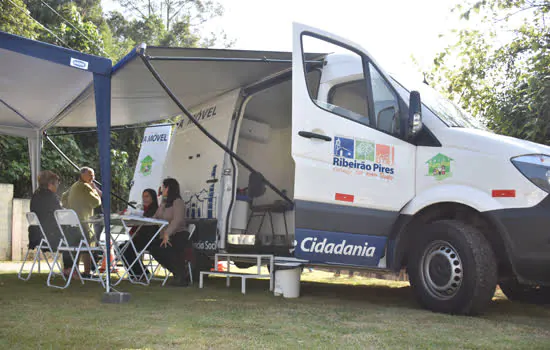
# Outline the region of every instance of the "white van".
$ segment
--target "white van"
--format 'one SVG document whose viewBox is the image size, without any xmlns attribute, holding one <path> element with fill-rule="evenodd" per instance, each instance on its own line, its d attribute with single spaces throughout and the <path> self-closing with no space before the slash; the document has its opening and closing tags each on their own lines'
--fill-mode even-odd
<svg viewBox="0 0 550 350">
<path fill-rule="evenodd" d="M 308 265 L 333 266 L 397 271 L 407 268 L 413 290 L 423 306 L 435 311 L 462 314 L 478 314 L 490 303 L 498 283 L 510 300 L 550 302 L 550 147 L 491 133 L 465 113 L 425 85 L 411 86 L 389 75 L 359 46 L 343 38 L 295 23 L 293 37 L 292 68 L 265 77 L 252 86 L 224 93 L 191 110 L 193 118 L 185 117 L 175 130 L 167 156 L 164 175 L 178 179 L 188 205 L 188 218 L 198 223 L 199 238 L 195 245 L 200 251 L 219 252 L 267 253 Z M 332 51 L 315 51 L 326 44 L 334 46 Z"/>
</svg>

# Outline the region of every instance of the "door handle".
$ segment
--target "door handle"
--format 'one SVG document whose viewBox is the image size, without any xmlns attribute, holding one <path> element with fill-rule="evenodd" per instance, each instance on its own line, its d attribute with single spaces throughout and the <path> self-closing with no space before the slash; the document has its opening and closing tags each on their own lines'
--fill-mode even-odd
<svg viewBox="0 0 550 350">
<path fill-rule="evenodd" d="M 332 138 L 328 136 L 306 131 L 299 131 L 298 135 L 302 137 L 309 138 L 311 139 L 312 138 L 318 139 L 329 142 L 332 141 Z"/>
</svg>

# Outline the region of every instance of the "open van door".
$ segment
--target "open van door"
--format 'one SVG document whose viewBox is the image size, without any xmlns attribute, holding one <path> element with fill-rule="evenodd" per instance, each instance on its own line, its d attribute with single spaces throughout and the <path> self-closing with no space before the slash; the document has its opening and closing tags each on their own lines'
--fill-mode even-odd
<svg viewBox="0 0 550 350">
<path fill-rule="evenodd" d="M 292 156 L 295 163 L 295 257 L 320 263 L 380 267 L 385 267 L 381 260 L 388 237 L 402 207 L 413 198 L 415 191 L 415 146 L 402 137 L 402 118 L 407 112 L 407 106 L 387 80 L 387 76 L 370 57 L 367 52 L 354 43 L 323 31 L 295 23 L 293 27 L 292 118 Z M 304 60 L 304 52 L 325 52 L 329 54 L 323 58 L 321 81 L 318 86 L 312 86 L 306 75 L 311 67 L 320 67 Z M 321 51 L 323 47 L 328 47 L 328 51 Z"/>
</svg>

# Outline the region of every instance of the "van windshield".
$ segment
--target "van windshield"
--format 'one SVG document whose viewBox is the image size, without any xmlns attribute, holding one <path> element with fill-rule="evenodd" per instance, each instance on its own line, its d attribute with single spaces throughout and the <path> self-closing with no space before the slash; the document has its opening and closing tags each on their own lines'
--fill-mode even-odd
<svg viewBox="0 0 550 350">
<path fill-rule="evenodd" d="M 398 81 L 393 75 L 392 78 L 393 82 L 408 92 L 414 90 L 419 91 L 422 103 L 427 107 L 439 118 L 446 124 L 451 127 L 460 127 L 477 129 L 489 131 L 489 130 L 484 124 L 474 117 L 449 100 L 440 95 L 437 91 L 425 84 L 421 83 L 413 84 L 407 81 L 406 87 L 400 81 L 404 81 L 400 77 Z"/>
</svg>

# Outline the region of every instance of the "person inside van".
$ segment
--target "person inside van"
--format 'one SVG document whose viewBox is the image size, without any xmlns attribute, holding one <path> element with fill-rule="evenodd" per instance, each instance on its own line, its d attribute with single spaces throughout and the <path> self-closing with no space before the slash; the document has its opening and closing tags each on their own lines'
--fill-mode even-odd
<svg viewBox="0 0 550 350">
<path fill-rule="evenodd" d="M 189 282 L 189 272 L 185 265 L 185 249 L 190 246 L 189 235 L 186 223 L 186 212 L 185 203 L 181 197 L 179 183 L 173 177 L 164 179 L 161 187 L 162 201 L 159 208 L 154 216 L 155 218 L 168 221 L 169 223 L 159 235 L 159 238 L 152 243 L 150 247 L 150 251 L 153 257 L 164 267 L 174 274 L 174 279 L 171 284 L 175 286 L 188 286 Z"/>
<path fill-rule="evenodd" d="M 138 253 L 144 249 L 155 233 L 157 229 L 155 226 L 136 226 L 131 228 L 129 233 Z M 143 217 L 153 217 L 159 208 L 156 190 L 148 188 L 143 191 L 142 195 Z M 130 272 L 135 279 L 142 279 L 146 277 L 145 275 L 150 273 L 147 269 L 145 272 L 139 263 L 135 263 L 130 270 Z M 124 252 L 124 262 L 126 269 L 136 258 L 136 254 L 133 248 L 130 245 Z"/>
</svg>

